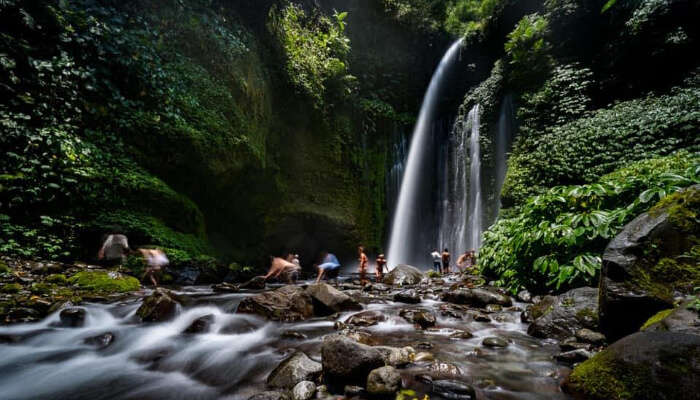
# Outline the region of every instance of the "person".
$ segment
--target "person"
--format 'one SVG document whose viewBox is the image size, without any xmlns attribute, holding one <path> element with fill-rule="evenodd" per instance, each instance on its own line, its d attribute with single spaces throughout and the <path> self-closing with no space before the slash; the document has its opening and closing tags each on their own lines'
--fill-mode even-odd
<svg viewBox="0 0 700 400">
<path fill-rule="evenodd" d="M 137 250 L 142 254 L 147 265 L 145 272 L 141 279 L 142 281 L 148 276 L 153 284 L 154 287 L 158 287 L 158 283 L 156 278 L 156 274 L 161 271 L 162 268 L 169 264 L 169 260 L 163 251 L 159 249 L 145 249 L 141 248 Z"/>
<path fill-rule="evenodd" d="M 366 278 L 366 274 L 368 263 L 368 258 L 364 252 L 364 247 L 359 245 L 358 249 L 359 261 L 359 266 L 360 284 L 364 286 L 367 282 Z"/>
<path fill-rule="evenodd" d="M 450 255 L 448 248 L 445 248 L 441 256 L 442 266 L 442 273 L 445 274 L 449 273 L 449 269 Z"/>
<path fill-rule="evenodd" d="M 441 263 L 442 259 L 440 254 L 437 249 L 433 249 L 435 250 L 430 254 L 433 260 L 433 269 L 437 272 L 441 272 Z"/>
<path fill-rule="evenodd" d="M 293 258 L 291 262 L 301 268 L 300 263 L 299 254 L 294 254 Z"/>
<path fill-rule="evenodd" d="M 375 270 L 377 282 L 381 282 L 383 280 L 384 270 L 386 267 L 387 262 L 385 258 L 384 254 L 379 254 L 379 255 L 376 260 L 376 268 Z"/>
<path fill-rule="evenodd" d="M 326 253 L 321 264 L 317 266 L 318 270 L 318 275 L 316 281 L 318 284 L 323 277 L 330 277 L 334 276 L 339 269 L 341 265 L 338 261 L 337 257 L 331 253 Z"/>
<path fill-rule="evenodd" d="M 107 236 L 98 252 L 98 258 L 102 263 L 105 266 L 111 267 L 123 264 L 126 259 L 126 257 L 130 250 L 127 237 L 124 235 L 114 231 Z"/>
<path fill-rule="evenodd" d="M 284 259 L 280 257 L 274 257 L 270 256 L 271 261 L 271 265 L 269 270 L 267 274 L 262 277 L 266 280 L 272 277 L 286 280 L 289 283 L 295 283 L 298 277 L 300 267 L 295 264 Z"/>
<path fill-rule="evenodd" d="M 471 254 L 469 251 L 465 251 L 458 259 L 456 264 L 461 273 L 462 272 L 467 269 L 471 267 Z"/>
</svg>

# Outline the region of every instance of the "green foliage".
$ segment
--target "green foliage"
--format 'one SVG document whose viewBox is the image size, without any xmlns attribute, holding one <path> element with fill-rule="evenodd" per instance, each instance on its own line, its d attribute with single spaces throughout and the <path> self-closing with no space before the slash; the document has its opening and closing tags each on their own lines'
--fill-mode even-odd
<svg viewBox="0 0 700 400">
<path fill-rule="evenodd" d="M 5 284 L 1 287 L 0 288 L 0 292 L 5 293 L 18 293 L 21 289 L 22 291 L 22 287 L 20 284 L 16 283 L 7 283 L 9 284 Z"/>
<path fill-rule="evenodd" d="M 140 284 L 136 278 L 124 275 L 114 272 L 90 271 L 82 271 L 69 278 L 68 282 L 83 290 L 88 290 L 103 293 L 124 293 L 139 290 Z"/>
<path fill-rule="evenodd" d="M 683 153 L 672 156 L 638 162 L 604 177 L 597 183 L 574 186 L 557 186 L 540 195 L 529 198 L 518 210 L 514 217 L 501 219 L 484 233 L 484 242 L 480 252 L 480 265 L 482 272 L 497 276 L 499 284 L 514 292 L 524 287 L 540 291 L 551 287 L 559 290 L 595 282 L 600 266 L 600 254 L 611 238 L 619 232 L 625 224 L 642 212 L 649 209 L 651 204 L 684 187 L 700 182 L 700 158 Z"/>
<path fill-rule="evenodd" d="M 354 79 L 348 72 L 347 60 L 350 49 L 350 42 L 344 33 L 347 12 L 336 13 L 330 18 L 318 13 L 309 18 L 301 7 L 291 3 L 280 11 L 274 6 L 270 12 L 270 27 L 280 42 L 286 57 L 286 69 L 288 77 L 296 88 L 311 99 L 317 109 L 324 110 L 324 105 L 331 105 L 336 101 L 350 94 L 352 90 Z"/>
<path fill-rule="evenodd" d="M 508 58 L 511 71 L 510 78 L 515 82 L 521 82 L 531 80 L 535 80 L 548 71 L 552 62 L 548 52 L 550 46 L 546 39 L 548 24 L 547 18 L 538 14 L 530 14 L 522 18 L 512 32 L 508 34 L 508 39 L 505 45 L 505 50 Z"/>
</svg>

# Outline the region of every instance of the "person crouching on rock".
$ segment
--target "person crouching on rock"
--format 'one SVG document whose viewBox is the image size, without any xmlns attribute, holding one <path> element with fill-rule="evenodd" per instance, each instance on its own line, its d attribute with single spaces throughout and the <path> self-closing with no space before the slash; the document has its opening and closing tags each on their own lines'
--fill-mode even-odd
<svg viewBox="0 0 700 400">
<path fill-rule="evenodd" d="M 360 282 L 363 286 L 368 283 L 366 276 L 367 269 L 368 265 L 368 258 L 364 252 L 364 247 L 359 245 L 358 249 L 359 261 L 359 268 Z"/>
<path fill-rule="evenodd" d="M 263 278 L 266 280 L 270 278 L 277 278 L 281 280 L 283 279 L 291 284 L 296 282 L 300 268 L 299 266 L 280 257 L 271 257 L 271 264 L 270 268 L 268 272 Z"/>
<path fill-rule="evenodd" d="M 154 287 L 158 287 L 157 279 L 156 278 L 156 274 L 162 270 L 162 268 L 169 264 L 169 260 L 163 251 L 159 249 L 144 249 L 142 248 L 137 250 L 143 255 L 146 265 L 146 269 L 144 274 L 141 279 L 142 281 L 148 276 L 152 283 Z"/>
<path fill-rule="evenodd" d="M 100 260 L 102 265 L 106 267 L 114 267 L 123 264 L 130 250 L 127 238 L 126 236 L 113 230 L 104 240 L 102 246 L 98 252 L 98 260 Z"/>
<path fill-rule="evenodd" d="M 376 278 L 377 282 L 382 282 L 384 274 L 384 270 L 386 267 L 387 262 L 385 258 L 384 254 L 380 254 L 377 258 L 376 261 L 376 270 L 375 268 Z"/>
<path fill-rule="evenodd" d="M 329 277 L 337 276 L 337 273 L 341 265 L 335 255 L 331 253 L 327 253 L 323 258 L 323 262 L 317 266 L 318 270 L 318 274 L 317 278 L 315 282 L 319 283 L 322 278 L 326 277 L 331 278 Z"/>
</svg>

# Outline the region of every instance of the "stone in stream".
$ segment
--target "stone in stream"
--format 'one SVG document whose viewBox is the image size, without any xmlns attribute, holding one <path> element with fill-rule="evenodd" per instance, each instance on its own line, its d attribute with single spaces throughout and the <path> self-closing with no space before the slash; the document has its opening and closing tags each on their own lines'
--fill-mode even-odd
<svg viewBox="0 0 700 400">
<path fill-rule="evenodd" d="M 266 282 L 264 277 L 262 276 L 257 276 L 239 285 L 239 289 L 241 289 L 262 290 L 266 288 Z"/>
<path fill-rule="evenodd" d="M 313 303 L 315 316 L 323 316 L 340 312 L 356 310 L 361 310 L 362 306 L 352 298 L 344 293 L 325 283 L 311 284 L 306 288 L 306 292 L 311 296 Z"/>
<path fill-rule="evenodd" d="M 71 327 L 79 327 L 84 325 L 86 315 L 86 311 L 84 308 L 72 307 L 61 310 L 59 316 L 62 326 Z"/>
<path fill-rule="evenodd" d="M 422 309 L 402 309 L 399 314 L 402 318 L 409 322 L 419 325 L 423 329 L 436 325 L 436 319 L 434 315 L 430 312 L 426 310 Z"/>
<path fill-rule="evenodd" d="M 412 362 L 415 356 L 415 351 L 412 347 L 408 347 L 399 348 L 387 346 L 374 346 L 374 348 L 382 353 L 382 356 L 386 365 L 397 367 L 401 367 L 406 365 Z"/>
<path fill-rule="evenodd" d="M 108 332 L 95 336 L 89 337 L 84 339 L 84 343 L 90 345 L 97 347 L 99 349 L 105 348 L 112 344 L 115 338 L 114 334 L 110 332 Z"/>
<path fill-rule="evenodd" d="M 532 300 L 532 296 L 530 292 L 526 290 L 521 290 L 523 291 L 518 292 L 517 297 L 519 301 L 526 303 L 530 303 Z"/>
<path fill-rule="evenodd" d="M 498 293 L 495 289 L 487 288 L 477 288 L 471 289 L 457 288 L 457 289 L 444 292 L 441 300 L 452 303 L 469 305 L 477 307 L 484 307 L 489 304 L 496 304 L 508 307 L 512 305 L 512 300 L 508 296 Z"/>
<path fill-rule="evenodd" d="M 346 320 L 346 324 L 357 326 L 363 326 L 363 327 L 375 325 L 381 322 L 386 321 L 387 317 L 383 312 L 377 311 L 365 311 L 358 313 L 354 314 Z"/>
<path fill-rule="evenodd" d="M 240 287 L 234 284 L 223 282 L 224 283 L 215 284 L 211 286 L 213 291 L 215 292 L 226 293 L 236 293 L 240 291 Z"/>
<path fill-rule="evenodd" d="M 489 304 L 485 307 L 485 311 L 488 313 L 493 313 L 502 311 L 503 307 L 497 304 Z"/>
<path fill-rule="evenodd" d="M 303 381 L 296 384 L 292 390 L 292 400 L 311 400 L 316 393 L 316 386 L 313 382 L 309 381 Z"/>
<path fill-rule="evenodd" d="M 266 391 L 254 395 L 248 398 L 248 400 L 290 400 L 289 396 L 286 393 L 274 391 Z"/>
<path fill-rule="evenodd" d="M 194 320 L 182 333 L 189 334 L 195 334 L 204 333 L 208 332 L 211 325 L 214 321 L 214 314 L 208 314 Z"/>
<path fill-rule="evenodd" d="M 587 328 L 583 328 L 575 332 L 575 337 L 582 342 L 596 345 L 600 345 L 605 343 L 606 338 L 602 333 L 593 331 Z"/>
<path fill-rule="evenodd" d="M 503 348 L 508 346 L 509 345 L 508 341 L 502 338 L 498 337 L 487 337 L 482 341 L 482 345 L 488 347 L 494 347 Z"/>
<path fill-rule="evenodd" d="M 391 366 L 384 366 L 371 371 L 368 376 L 366 385 L 367 391 L 370 395 L 381 396 L 392 395 L 400 389 L 402 385 L 402 381 L 401 376 L 395 368 Z"/>
<path fill-rule="evenodd" d="M 298 286 L 291 285 L 287 285 L 271 291 L 260 293 L 254 296 L 243 299 L 238 308 L 238 313 L 246 313 L 259 315 L 275 321 L 292 322 L 308 319 L 313 315 L 313 309 L 312 298 L 305 290 Z"/>
<path fill-rule="evenodd" d="M 590 350 L 592 347 L 592 345 L 588 343 L 584 343 L 578 342 L 575 337 L 570 337 L 559 343 L 559 348 L 563 351 L 568 351 L 572 350 L 581 349 Z"/>
<path fill-rule="evenodd" d="M 454 377 L 461 376 L 462 372 L 460 368 L 454 364 L 437 360 L 431 364 L 427 367 L 433 376 L 444 377 Z"/>
<path fill-rule="evenodd" d="M 563 340 L 574 335 L 581 329 L 586 328 L 594 331 L 598 331 L 598 289 L 589 287 L 574 289 L 554 298 L 550 306 L 542 311 L 540 303 L 536 307 L 537 312 L 532 316 L 539 315 L 528 328 L 528 334 L 540 338 L 554 338 L 558 340 Z"/>
<path fill-rule="evenodd" d="M 361 386 L 357 385 L 345 385 L 343 391 L 344 394 L 346 398 L 361 397 L 359 398 L 365 397 L 366 393 L 365 389 Z"/>
<path fill-rule="evenodd" d="M 275 388 L 291 389 L 300 382 L 305 381 L 315 381 L 320 375 L 322 371 L 322 364 L 310 359 L 304 352 L 296 352 L 284 360 L 268 375 L 267 382 L 268 386 Z"/>
<path fill-rule="evenodd" d="M 159 322 L 164 321 L 174 316 L 176 312 L 177 306 L 176 296 L 171 292 L 162 288 L 157 288 L 152 294 L 144 299 L 136 314 L 143 322 Z"/>
<path fill-rule="evenodd" d="M 382 353 L 378 350 L 370 346 L 364 345 L 342 336 L 338 335 L 331 335 L 324 338 L 321 348 L 323 373 L 324 379 L 331 389 L 337 390 L 346 385 L 365 385 L 368 374 L 373 370 L 385 365 Z"/>
<path fill-rule="evenodd" d="M 474 321 L 479 322 L 490 322 L 493 320 L 488 315 L 476 312 L 477 313 L 469 313 L 471 314 Z"/>
<path fill-rule="evenodd" d="M 404 264 L 399 264 L 383 277 L 383 282 L 385 284 L 397 286 L 414 285 L 419 284 L 424 276 L 420 270 L 412 266 Z"/>
<path fill-rule="evenodd" d="M 451 340 L 452 339 L 458 340 L 463 339 L 469 339 L 473 337 L 473 334 L 470 332 L 462 330 L 460 330 L 453 333 L 449 336 Z"/>
<path fill-rule="evenodd" d="M 403 303 L 412 304 L 416 304 L 421 302 L 421 298 L 418 294 L 414 289 L 405 290 L 394 294 L 393 299 L 394 301 Z"/>
<path fill-rule="evenodd" d="M 576 349 L 564 352 L 557 355 L 555 358 L 558 361 L 566 363 L 571 364 L 582 362 L 588 359 L 592 356 L 591 352 L 585 349 Z"/>
<path fill-rule="evenodd" d="M 593 400 L 626 399 L 682 399 L 695 400 L 700 399 L 700 336 L 673 332 L 639 332 L 623 338 L 576 367 L 563 384 L 565 391 L 580 397 Z"/>
<path fill-rule="evenodd" d="M 302 340 L 307 339 L 307 335 L 304 334 L 300 332 L 291 330 L 285 330 L 281 335 L 282 338 L 291 339 Z"/>
<path fill-rule="evenodd" d="M 428 352 L 420 352 L 415 355 L 414 360 L 416 362 L 427 362 L 434 361 L 435 359 L 433 354 Z"/>
<path fill-rule="evenodd" d="M 432 383 L 432 393 L 433 393 L 443 398 L 451 400 L 471 400 L 476 398 L 475 390 L 469 385 L 463 382 L 452 380 L 434 380 Z"/>
</svg>

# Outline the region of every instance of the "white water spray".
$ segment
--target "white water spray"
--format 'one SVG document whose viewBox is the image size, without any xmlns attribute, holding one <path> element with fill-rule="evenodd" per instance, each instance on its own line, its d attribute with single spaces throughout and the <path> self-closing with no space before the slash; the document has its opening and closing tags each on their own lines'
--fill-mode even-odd
<svg viewBox="0 0 700 400">
<path fill-rule="evenodd" d="M 430 126 L 435 114 L 441 80 L 449 67 L 455 60 L 462 43 L 461 39 L 452 44 L 445 54 L 432 77 L 424 98 L 416 125 L 415 125 L 400 191 L 397 205 L 395 209 L 388 250 L 388 264 L 391 268 L 400 263 L 407 263 L 412 245 L 409 240 L 412 230 L 421 228 L 413 226 L 418 217 L 417 213 L 419 206 L 415 203 L 419 191 L 430 189 L 422 184 L 420 177 L 426 154 L 426 149 L 430 135 Z"/>
</svg>

